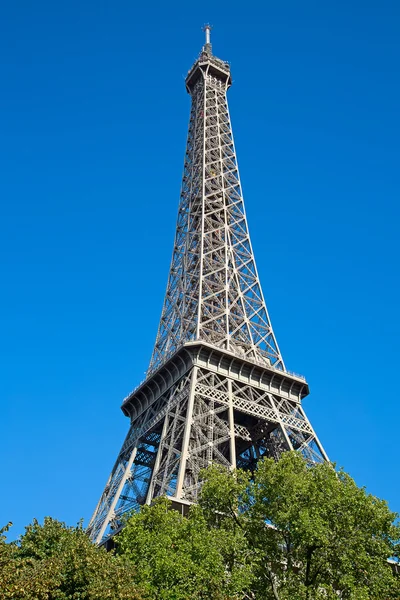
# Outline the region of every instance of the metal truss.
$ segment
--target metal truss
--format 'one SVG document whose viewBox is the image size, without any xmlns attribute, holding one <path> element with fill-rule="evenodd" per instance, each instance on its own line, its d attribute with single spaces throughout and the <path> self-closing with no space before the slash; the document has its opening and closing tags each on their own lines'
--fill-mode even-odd
<svg viewBox="0 0 400 600">
<path fill-rule="evenodd" d="M 127 398 L 123 406 L 125 412 L 132 416 L 132 424 L 88 529 L 93 540 L 100 543 L 121 529 L 124 523 L 124 516 L 159 495 L 166 495 L 177 501 L 195 502 L 200 488 L 200 471 L 213 462 L 232 468 L 253 470 L 258 460 L 263 456 L 278 458 L 283 451 L 294 449 L 302 453 L 309 462 L 319 462 L 328 459 L 301 405 L 301 400 L 309 391 L 305 381 L 288 373 L 279 371 L 200 342 L 186 345 L 153 376 L 147 380 Z"/>
<path fill-rule="evenodd" d="M 228 65 L 204 50 L 188 75 L 186 82 L 192 101 L 179 209 L 171 267 L 159 329 L 149 369 L 150 374 L 187 341 L 204 340 L 225 349 L 239 351 L 245 356 L 256 356 L 276 368 L 284 369 L 284 365 L 270 321 L 259 280 L 249 235 L 226 95 L 231 82 Z"/>
<path fill-rule="evenodd" d="M 147 496 L 153 470 L 157 463 L 157 453 L 163 433 L 165 438 L 164 424 L 176 414 L 176 409 L 187 402 L 188 390 L 188 378 L 182 378 L 178 383 L 170 388 L 166 394 L 162 394 L 156 401 L 149 405 L 138 418 L 134 420 L 122 447 L 105 488 L 88 527 L 88 531 L 93 540 L 99 543 L 105 537 L 114 532 L 121 527 L 123 515 L 137 509 L 148 500 Z"/>
<path fill-rule="evenodd" d="M 305 379 L 286 370 L 270 321 L 259 280 L 249 236 L 226 96 L 231 81 L 229 65 L 213 56 L 207 30 L 206 45 L 186 78 L 186 87 L 192 98 L 192 104 L 176 233 L 167 289 L 155 346 L 146 379 L 123 401 L 122 410 L 131 419 L 131 426 L 88 528 L 88 532 L 93 542 L 102 543 L 121 529 L 127 514 L 160 495 L 167 495 L 178 505 L 196 501 L 201 484 L 200 471 L 214 462 L 231 469 L 240 468 L 252 471 L 263 455 L 278 459 L 283 451 L 298 450 L 311 463 L 328 459 L 301 405 L 309 390 Z"/>
</svg>

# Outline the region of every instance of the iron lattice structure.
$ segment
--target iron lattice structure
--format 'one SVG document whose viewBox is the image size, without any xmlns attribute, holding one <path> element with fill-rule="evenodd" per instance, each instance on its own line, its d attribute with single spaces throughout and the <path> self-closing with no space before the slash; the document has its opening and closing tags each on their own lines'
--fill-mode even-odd
<svg viewBox="0 0 400 600">
<path fill-rule="evenodd" d="M 286 370 L 270 321 L 258 276 L 247 225 L 226 94 L 231 84 L 230 66 L 213 55 L 206 26 L 206 43 L 186 79 L 186 87 L 192 101 L 177 226 L 168 284 L 155 346 L 145 381 L 124 400 L 121 410 L 130 418 L 131 426 L 88 528 L 92 540 L 101 544 L 123 526 L 123 515 L 160 495 L 167 495 L 180 507 L 196 501 L 200 483 L 199 472 L 213 462 L 234 468 L 253 469 L 261 456 L 278 458 L 283 451 L 296 448 L 311 462 L 327 460 L 326 455 L 302 407 L 302 401 L 309 391 L 305 379 Z"/>
</svg>

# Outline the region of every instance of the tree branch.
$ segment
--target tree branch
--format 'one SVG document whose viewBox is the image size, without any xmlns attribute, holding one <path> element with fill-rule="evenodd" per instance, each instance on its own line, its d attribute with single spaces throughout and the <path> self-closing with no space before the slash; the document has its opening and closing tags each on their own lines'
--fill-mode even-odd
<svg viewBox="0 0 400 600">
<path fill-rule="evenodd" d="M 278 590 L 276 584 L 275 577 L 271 569 L 266 564 L 266 568 L 271 585 L 274 598 L 276 599 L 274 600 L 280 600 L 279 593 L 278 595 Z"/>
<path fill-rule="evenodd" d="M 312 555 L 314 551 L 316 548 L 316 546 L 310 546 L 307 551 L 306 575 L 305 577 L 306 595 L 306 599 L 308 600 L 309 596 L 309 590 L 312 583 L 312 581 L 310 578 L 311 565 Z"/>
</svg>

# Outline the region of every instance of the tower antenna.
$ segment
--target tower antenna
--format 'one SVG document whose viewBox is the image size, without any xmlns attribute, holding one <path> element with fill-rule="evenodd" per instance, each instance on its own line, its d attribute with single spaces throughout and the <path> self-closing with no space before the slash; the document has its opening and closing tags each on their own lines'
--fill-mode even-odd
<svg viewBox="0 0 400 600">
<path fill-rule="evenodd" d="M 203 30 L 205 33 L 205 45 L 204 47 L 205 51 L 211 53 L 211 48 L 212 48 L 210 40 L 210 36 L 212 27 L 210 24 L 206 24 L 203 26 Z"/>
</svg>

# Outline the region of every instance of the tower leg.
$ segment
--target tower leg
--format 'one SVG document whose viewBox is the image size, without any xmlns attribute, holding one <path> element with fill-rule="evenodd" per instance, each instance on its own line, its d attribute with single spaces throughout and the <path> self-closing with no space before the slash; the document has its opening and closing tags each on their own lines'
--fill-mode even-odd
<svg viewBox="0 0 400 600">
<path fill-rule="evenodd" d="M 122 526 L 124 514 L 137 509 L 144 503 L 150 504 L 155 497 L 163 495 L 170 497 L 174 505 L 185 513 L 190 504 L 197 501 L 201 484 L 200 473 L 212 463 L 231 469 L 239 468 L 254 472 L 259 460 L 265 457 L 279 458 L 284 451 L 296 449 L 310 462 L 318 462 L 328 459 L 301 406 L 301 394 L 305 384 L 284 373 L 279 375 L 274 371 L 249 369 L 245 359 L 232 358 L 226 351 L 198 344 L 189 354 L 182 350 L 182 360 L 176 361 L 181 367 L 181 373 L 177 366 L 159 374 L 159 382 L 152 384 L 151 379 L 147 383 L 149 392 L 141 393 L 131 427 L 89 528 L 92 539 L 98 543 L 115 534 Z"/>
</svg>

